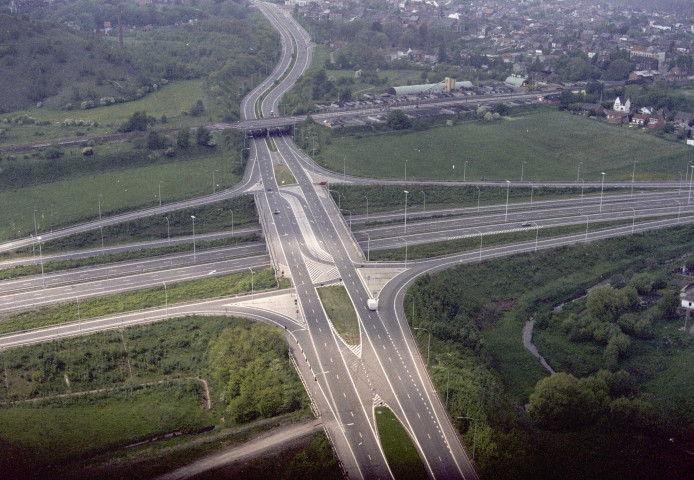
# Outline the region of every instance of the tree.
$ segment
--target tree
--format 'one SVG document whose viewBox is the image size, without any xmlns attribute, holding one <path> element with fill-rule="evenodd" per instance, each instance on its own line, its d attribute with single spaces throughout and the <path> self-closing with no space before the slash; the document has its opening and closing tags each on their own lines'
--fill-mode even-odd
<svg viewBox="0 0 694 480">
<path fill-rule="evenodd" d="M 529 411 L 532 419 L 540 426 L 554 430 L 571 429 L 587 424 L 598 412 L 600 405 L 594 392 L 582 381 L 570 374 L 559 372 L 538 382 L 529 399 L 530 407 Z"/>
<path fill-rule="evenodd" d="M 196 141 L 198 145 L 205 146 L 211 146 L 212 138 L 211 133 L 205 127 L 201 126 L 196 130 Z"/>
<path fill-rule="evenodd" d="M 151 150 L 155 150 L 167 148 L 169 145 L 168 139 L 164 136 L 159 134 L 155 131 L 151 131 L 147 136 L 147 148 Z"/>
<path fill-rule="evenodd" d="M 188 128 L 184 127 L 179 132 L 177 136 L 176 143 L 179 147 L 185 149 L 190 146 L 190 133 Z"/>
<path fill-rule="evenodd" d="M 411 128 L 412 124 L 410 118 L 401 110 L 397 109 L 390 112 L 387 118 L 387 125 L 394 130 L 398 130 Z"/>
<path fill-rule="evenodd" d="M 191 116 L 200 116 L 205 111 L 205 107 L 200 99 L 198 99 L 195 104 L 191 107 L 190 112 Z"/>
<path fill-rule="evenodd" d="M 149 125 L 150 121 L 145 111 L 139 112 L 134 112 L 130 118 L 120 126 L 119 131 L 124 132 L 141 131 L 145 131 Z"/>
</svg>

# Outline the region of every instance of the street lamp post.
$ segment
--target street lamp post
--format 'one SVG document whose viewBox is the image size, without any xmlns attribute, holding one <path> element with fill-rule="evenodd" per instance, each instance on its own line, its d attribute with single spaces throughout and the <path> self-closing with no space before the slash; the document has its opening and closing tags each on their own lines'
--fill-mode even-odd
<svg viewBox="0 0 694 480">
<path fill-rule="evenodd" d="M 466 416 L 462 416 L 456 418 L 460 419 L 464 419 L 473 420 L 475 423 L 474 435 L 473 440 L 473 462 L 475 458 L 476 442 L 477 422 L 476 418 Z"/>
<path fill-rule="evenodd" d="M 478 192 L 478 200 L 477 211 L 479 214 L 480 210 L 480 207 L 481 191 L 479 187 L 480 186 L 476 186 L 476 188 Z"/>
<path fill-rule="evenodd" d="M 688 200 L 687 204 L 689 204 L 691 199 L 692 183 L 693 178 L 694 180 L 694 165 L 692 165 L 691 168 L 693 169 L 690 178 L 690 185 L 689 189 Z"/>
<path fill-rule="evenodd" d="M 100 222 L 102 218 L 101 212 L 100 201 L 101 197 L 101 193 L 99 193 L 98 196 L 98 210 L 99 218 Z"/>
<path fill-rule="evenodd" d="M 603 198 L 604 184 L 605 172 L 601 172 L 602 178 L 601 187 L 600 206 L 599 211 L 602 212 Z"/>
<path fill-rule="evenodd" d="M 582 214 L 580 215 L 586 217 L 586 223 L 585 238 L 584 243 L 587 243 L 588 239 L 588 233 L 589 219 L 588 215 Z"/>
<path fill-rule="evenodd" d="M 427 329 L 423 327 L 414 327 L 414 330 L 423 330 L 427 332 L 428 332 L 429 337 L 428 338 L 427 357 L 427 366 L 429 365 L 430 353 L 430 348 L 431 332 Z"/>
<path fill-rule="evenodd" d="M 254 279 L 254 273 L 251 267 L 246 267 L 250 270 L 251 274 L 251 278 L 252 296 L 252 301 L 254 298 L 254 282 L 253 277 Z"/>
<path fill-rule="evenodd" d="M 531 196 L 530 209 L 532 209 L 533 205 L 533 197 L 534 191 L 534 187 L 531 183 Z"/>
<path fill-rule="evenodd" d="M 423 194 L 423 213 L 427 212 L 426 211 L 426 196 L 424 191 L 422 189 L 421 193 Z"/>
<path fill-rule="evenodd" d="M 232 240 L 234 237 L 234 217 L 233 210 L 230 210 L 231 216 L 231 230 Z"/>
<path fill-rule="evenodd" d="M 509 197 L 510 185 L 510 181 L 508 180 L 506 181 L 507 185 L 507 197 L 506 201 L 505 218 L 505 223 L 507 222 L 508 212 Z"/>
<path fill-rule="evenodd" d="M 370 261 L 370 236 L 368 232 L 365 232 L 367 236 L 367 262 Z"/>
<path fill-rule="evenodd" d="M 78 325 L 79 327 L 79 331 L 81 334 L 81 319 L 79 301 L 79 297 L 75 297 L 77 305 Z"/>
<path fill-rule="evenodd" d="M 158 184 L 158 189 L 159 207 L 163 206 L 162 205 L 161 192 L 161 181 L 159 181 Z"/>
<path fill-rule="evenodd" d="M 680 219 L 681 205 L 679 201 L 680 200 L 674 200 L 678 205 L 678 212 L 677 223 L 679 224 Z"/>
<path fill-rule="evenodd" d="M 34 227 L 34 235 L 36 238 L 37 234 L 37 230 L 36 213 L 36 209 L 35 207 L 33 211 Z"/>
<path fill-rule="evenodd" d="M 215 169 L 212 173 L 213 193 L 214 195 L 216 192 L 216 185 L 215 176 L 215 172 L 217 172 L 219 171 Z"/>
<path fill-rule="evenodd" d="M 632 235 L 634 233 L 635 219 L 635 210 L 632 206 L 633 215 L 632 220 L 632 227 L 631 231 Z"/>
<path fill-rule="evenodd" d="M 165 218 L 167 222 L 167 243 L 169 247 L 170 245 L 170 223 L 168 217 L 169 216 L 165 217 Z"/>
<path fill-rule="evenodd" d="M 101 238 L 101 251 L 102 257 L 104 254 L 104 244 L 103 229 L 101 225 L 98 227 L 100 228 Z"/>
<path fill-rule="evenodd" d="M 196 263 L 196 250 L 195 235 L 195 231 L 194 227 L 195 219 L 196 217 L 193 215 L 191 215 L 192 223 L 193 238 L 194 256 L 194 263 Z"/>
<path fill-rule="evenodd" d="M 42 237 L 38 235 L 37 239 L 39 242 L 40 259 L 41 269 L 42 285 L 45 289 L 45 282 L 44 271 L 42 255 Z"/>
<path fill-rule="evenodd" d="M 524 166 L 526 163 L 526 161 L 523 161 L 521 164 L 521 183 L 523 182 L 524 174 Z"/>
<path fill-rule="evenodd" d="M 351 226 L 352 214 L 351 210 L 347 209 L 342 210 L 349 213 L 349 221 L 348 221 L 350 232 L 352 228 Z"/>
<path fill-rule="evenodd" d="M 479 229 L 475 228 L 473 229 L 478 232 L 480 236 L 480 240 L 479 257 L 478 261 L 481 262 L 482 258 L 482 249 L 483 235 L 481 231 Z"/>
<path fill-rule="evenodd" d="M 409 293 L 407 293 L 403 296 L 405 297 L 410 296 L 412 299 L 412 325 L 414 325 L 415 321 L 415 300 L 413 295 Z"/>
<path fill-rule="evenodd" d="M 634 197 L 633 196 L 633 194 L 635 175 L 635 170 L 636 162 L 634 162 L 633 167 L 632 173 L 631 188 L 630 198 Z"/>
<path fill-rule="evenodd" d="M 405 184 L 407 181 L 407 159 L 405 159 L 404 174 L 404 178 Z"/>
<path fill-rule="evenodd" d="M 165 293 L 165 302 L 166 316 L 167 321 L 168 319 L 168 294 L 167 289 L 166 282 L 162 282 L 164 287 Z"/>
<path fill-rule="evenodd" d="M 532 221 L 529 223 L 535 224 L 536 228 L 536 232 L 535 247 L 535 251 L 539 250 L 538 249 L 538 245 L 539 229 L 540 228 L 536 221 Z"/>
<path fill-rule="evenodd" d="M 468 163 L 467 159 L 464 163 L 464 178 L 463 180 L 465 183 L 466 179 L 466 167 Z"/>
<path fill-rule="evenodd" d="M 404 221 L 404 233 L 408 232 L 407 231 L 407 195 L 410 193 L 406 190 L 404 190 L 405 196 L 405 202 Z"/>
<path fill-rule="evenodd" d="M 362 195 L 366 200 L 366 221 L 368 224 L 369 216 L 368 198 L 366 195 Z"/>
<path fill-rule="evenodd" d="M 580 168 L 583 162 L 579 162 L 578 168 L 577 171 L 577 181 L 576 179 L 577 183 L 580 179 Z"/>
</svg>

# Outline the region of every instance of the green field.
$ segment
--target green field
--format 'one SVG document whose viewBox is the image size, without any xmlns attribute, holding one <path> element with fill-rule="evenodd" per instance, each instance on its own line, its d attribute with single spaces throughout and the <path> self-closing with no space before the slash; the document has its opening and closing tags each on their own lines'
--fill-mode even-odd
<svg viewBox="0 0 694 480">
<path fill-rule="evenodd" d="M 350 345 L 358 345 L 360 342 L 360 335 L 359 324 L 354 307 L 344 286 L 338 285 L 334 286 L 322 287 L 317 289 L 320 298 L 324 308 L 328 316 L 339 335 Z"/>
<path fill-rule="evenodd" d="M 223 174 L 214 179 L 223 187 L 232 186 L 239 179 L 230 171 L 237 164 L 229 165 L 228 154 L 221 149 L 211 149 L 190 158 L 183 157 L 175 161 L 157 162 L 152 165 L 83 175 L 75 174 L 52 183 L 24 187 L 0 192 L 0 240 L 27 236 L 33 232 L 33 212 L 35 208 L 39 233 L 72 223 L 98 218 L 99 194 L 101 199 L 101 211 L 103 215 L 131 209 L 158 205 L 160 181 L 162 204 L 189 197 L 212 193 L 212 172 L 222 166 Z M 100 146 L 96 148 L 131 148 L 117 145 L 111 146 Z M 151 151 L 143 151 L 142 156 L 152 155 Z M 152 154 L 162 156 L 161 152 Z"/>
<path fill-rule="evenodd" d="M 579 165 L 582 161 L 580 175 L 587 181 L 601 180 L 600 172 L 606 172 L 605 180 L 629 180 L 636 161 L 636 180 L 658 179 L 679 180 L 679 174 L 684 171 L 691 154 L 687 146 L 647 133 L 624 127 L 618 127 L 549 109 L 516 117 L 506 117 L 500 122 L 465 121 L 454 126 L 432 128 L 422 131 L 344 136 L 333 135 L 329 143 L 322 145 L 321 162 L 334 171 L 342 172 L 343 160 L 346 154 L 346 172 L 353 175 L 384 178 L 404 178 L 407 164 L 407 179 L 492 180 L 520 180 L 523 165 L 523 181 L 543 181 L 576 180 Z"/>
<path fill-rule="evenodd" d="M 164 306 L 168 297 L 169 304 L 250 292 L 252 287 L 257 291 L 277 286 L 273 269 L 267 269 L 253 273 L 242 273 L 177 283 L 168 284 L 166 289 L 163 285 L 152 288 L 102 297 L 79 300 L 79 316 L 84 319 L 115 314 L 148 308 Z M 13 332 L 74 321 L 78 321 L 78 306 L 76 300 L 72 302 L 42 307 L 38 309 L 0 315 L 0 334 Z"/>
<path fill-rule="evenodd" d="M 3 459 L 2 464 L 33 464 L 32 459 L 37 457 L 49 462 L 59 462 L 82 455 L 92 455 L 108 449 L 148 439 L 154 436 L 177 431 L 193 433 L 214 425 L 214 417 L 204 409 L 204 401 L 198 382 L 192 380 L 184 383 L 179 382 L 90 396 L 74 397 L 70 399 L 44 403 L 40 405 L 24 404 L 0 408 L 0 437 L 11 453 Z M 12 460 L 13 453 L 18 455 Z"/>
<path fill-rule="evenodd" d="M 420 456 L 408 434 L 398 419 L 388 407 L 377 407 L 375 411 L 376 423 L 382 447 L 391 470 L 396 480 L 419 480 L 427 478 L 427 474 Z"/>
<path fill-rule="evenodd" d="M 6 114 L 0 118 L 11 118 L 26 115 L 35 118 L 37 122 L 50 122 L 50 125 L 25 124 L 21 125 L 11 125 L 2 140 L 1 145 L 11 145 L 50 141 L 69 138 L 115 133 L 120 125 L 126 121 L 134 112 L 143 111 L 159 120 L 164 114 L 167 119 L 167 124 L 157 123 L 154 128 L 167 128 L 183 126 L 195 126 L 208 123 L 210 118 L 217 120 L 219 115 L 206 93 L 203 80 L 181 80 L 163 86 L 158 90 L 140 99 L 128 102 L 90 109 L 69 111 L 45 109 L 33 109 Z M 208 111 L 200 117 L 193 117 L 182 112 L 188 112 L 198 99 L 202 100 Z M 98 126 L 66 126 L 58 125 L 67 119 L 86 122 L 97 122 Z"/>
</svg>

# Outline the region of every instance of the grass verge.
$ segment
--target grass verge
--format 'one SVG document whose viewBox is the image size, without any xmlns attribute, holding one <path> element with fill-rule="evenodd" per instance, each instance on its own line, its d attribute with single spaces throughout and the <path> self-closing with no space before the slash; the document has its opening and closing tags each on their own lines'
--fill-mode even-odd
<svg viewBox="0 0 694 480">
<path fill-rule="evenodd" d="M 164 285 L 148 289 L 95 298 L 79 300 L 79 317 L 84 318 L 91 318 L 162 306 L 165 302 L 168 294 L 168 304 L 251 292 L 251 280 L 255 291 L 277 287 L 273 269 L 268 269 L 254 273 L 252 279 L 250 273 L 243 273 L 170 284 L 165 289 Z M 9 314 L 0 322 L 0 334 L 76 321 L 78 317 L 78 306 L 76 302 L 42 307 L 38 309 Z"/>
<path fill-rule="evenodd" d="M 324 308 L 328 316 L 339 335 L 350 345 L 358 345 L 360 341 L 359 325 L 356 313 L 354 307 L 344 286 L 338 285 L 323 287 L 317 289 L 320 298 Z"/>
<path fill-rule="evenodd" d="M 468 251 L 472 251 L 480 248 L 480 235 L 477 236 L 455 240 L 414 245 L 404 248 L 371 251 L 370 256 L 371 261 L 394 260 L 404 260 L 407 253 L 407 260 L 412 260 Z M 486 234 L 482 236 L 482 248 L 493 246 L 538 239 L 545 240 L 549 238 L 578 233 L 586 232 L 585 226 L 578 225 L 560 227 L 542 228 L 537 231 L 534 227 L 524 231 L 510 233 Z M 588 232 L 588 241 L 592 242 L 589 235 L 599 229 L 597 227 L 605 228 L 631 224 L 631 219 L 611 222 L 596 222 L 593 229 Z M 647 218 L 642 221 L 652 220 Z M 662 219 L 668 217 L 656 217 Z"/>
<path fill-rule="evenodd" d="M 377 429 L 387 461 L 396 480 L 420 480 L 428 477 L 420 456 L 403 426 L 390 409 L 386 407 L 376 407 L 375 413 Z"/>
<path fill-rule="evenodd" d="M 278 186 L 289 185 L 298 183 L 295 178 L 290 169 L 284 164 L 277 164 L 274 166 L 274 170 L 276 181 Z"/>
</svg>

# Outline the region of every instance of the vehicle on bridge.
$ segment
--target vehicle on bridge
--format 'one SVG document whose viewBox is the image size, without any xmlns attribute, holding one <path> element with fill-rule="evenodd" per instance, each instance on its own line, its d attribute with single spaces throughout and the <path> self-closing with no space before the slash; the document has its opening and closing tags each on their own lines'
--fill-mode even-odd
<svg viewBox="0 0 694 480">
<path fill-rule="evenodd" d="M 371 299 L 371 298 L 367 300 L 367 305 L 369 309 L 369 310 L 376 311 L 378 308 L 378 298 Z"/>
</svg>

